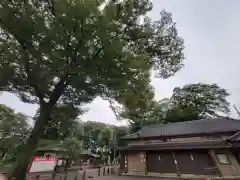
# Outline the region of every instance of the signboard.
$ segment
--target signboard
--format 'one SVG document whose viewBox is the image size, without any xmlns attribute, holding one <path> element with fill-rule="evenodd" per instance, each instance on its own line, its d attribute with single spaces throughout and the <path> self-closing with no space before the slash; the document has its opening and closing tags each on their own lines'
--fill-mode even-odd
<svg viewBox="0 0 240 180">
<path fill-rule="evenodd" d="M 52 171 L 53 171 L 56 164 L 56 157 L 34 157 L 32 163 L 31 165 L 30 163 L 29 169 L 29 173 L 39 172 Z"/>
</svg>

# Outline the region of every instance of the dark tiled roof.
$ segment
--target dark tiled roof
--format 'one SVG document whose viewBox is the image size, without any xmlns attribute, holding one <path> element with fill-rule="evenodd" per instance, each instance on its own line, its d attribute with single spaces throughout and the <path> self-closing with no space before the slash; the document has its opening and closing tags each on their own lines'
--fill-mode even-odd
<svg viewBox="0 0 240 180">
<path fill-rule="evenodd" d="M 54 152 L 63 153 L 67 150 L 61 145 L 61 143 L 58 144 L 53 142 L 54 143 L 50 144 L 37 148 L 37 151 L 40 152 Z M 94 154 L 89 151 L 90 150 L 82 149 L 80 153 L 80 155 L 86 155 L 94 157 L 101 157 L 97 154 Z"/>
<path fill-rule="evenodd" d="M 62 147 L 60 142 L 52 141 L 50 144 L 44 145 L 40 147 L 37 148 L 37 151 L 50 151 L 63 152 L 66 150 Z"/>
<path fill-rule="evenodd" d="M 116 150 L 121 151 L 139 151 L 143 150 L 152 151 L 161 150 L 182 149 L 200 149 L 219 148 L 227 148 L 231 147 L 231 144 L 228 143 L 223 141 L 215 140 L 210 140 L 206 141 L 190 142 L 177 142 L 179 143 L 174 142 L 170 142 L 154 144 L 143 144 L 129 145 L 124 147 L 120 147 Z"/>
<path fill-rule="evenodd" d="M 227 118 L 221 117 L 223 118 L 206 119 L 190 121 L 175 123 L 164 124 L 158 125 L 153 125 L 144 127 L 136 134 L 138 134 L 138 138 L 157 137 L 166 137 L 177 136 L 192 135 L 196 135 L 214 133 L 235 132 L 240 131 L 240 120 L 233 119 Z"/>
</svg>

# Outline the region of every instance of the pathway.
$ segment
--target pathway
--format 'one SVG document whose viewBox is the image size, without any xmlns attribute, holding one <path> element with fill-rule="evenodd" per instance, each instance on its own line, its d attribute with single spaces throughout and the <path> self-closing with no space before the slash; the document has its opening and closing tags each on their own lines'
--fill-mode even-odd
<svg viewBox="0 0 240 180">
<path fill-rule="evenodd" d="M 102 176 L 104 177 L 100 177 L 92 179 L 93 180 L 172 180 L 168 178 L 169 179 L 164 178 L 160 178 L 146 177 L 139 177 L 123 176 Z M 91 180 L 90 178 L 89 180 Z"/>
</svg>

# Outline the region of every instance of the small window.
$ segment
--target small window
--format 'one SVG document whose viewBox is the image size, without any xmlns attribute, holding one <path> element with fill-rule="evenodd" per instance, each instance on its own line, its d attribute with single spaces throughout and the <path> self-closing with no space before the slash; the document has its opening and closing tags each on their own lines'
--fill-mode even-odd
<svg viewBox="0 0 240 180">
<path fill-rule="evenodd" d="M 227 154 L 217 154 L 217 158 L 219 162 L 219 164 L 228 165 L 232 164 L 231 163 Z"/>
</svg>

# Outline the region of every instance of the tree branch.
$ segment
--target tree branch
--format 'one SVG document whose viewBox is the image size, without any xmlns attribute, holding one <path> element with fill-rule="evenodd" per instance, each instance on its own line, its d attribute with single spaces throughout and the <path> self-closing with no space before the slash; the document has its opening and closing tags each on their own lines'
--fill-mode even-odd
<svg viewBox="0 0 240 180">
<path fill-rule="evenodd" d="M 27 80 L 30 86 L 32 86 L 34 88 L 35 92 L 38 97 L 40 101 L 40 103 L 43 103 L 44 101 L 44 95 L 40 90 L 37 84 L 35 83 L 37 82 L 35 78 L 35 75 L 31 73 L 28 60 L 30 59 L 26 59 L 24 62 L 24 64 L 27 76 Z M 22 47 L 22 48 L 26 54 L 27 57 L 28 55 L 27 46 L 26 46 L 20 41 L 18 41 L 19 43 Z"/>
<path fill-rule="evenodd" d="M 49 103 L 53 105 L 57 104 L 56 103 L 64 92 L 64 90 L 67 85 L 68 73 L 66 75 L 61 78 L 60 79 L 58 83 L 56 85 L 54 89 L 52 94 L 51 94 Z"/>
<path fill-rule="evenodd" d="M 98 49 L 94 56 L 92 56 L 92 59 L 95 59 L 101 52 L 104 48 L 104 45 L 102 45 L 102 47 Z M 110 38 L 108 43 L 110 44 L 111 43 L 111 39 L 112 41 L 116 36 L 117 38 L 117 34 L 115 35 Z"/>
<path fill-rule="evenodd" d="M 70 73 L 72 67 L 76 66 L 77 57 L 76 59 L 75 55 L 80 47 L 82 43 L 82 41 L 80 41 L 76 46 L 73 54 L 71 58 L 71 61 L 68 63 L 67 64 L 66 72 L 65 73 L 60 79 L 60 80 L 57 85 L 56 85 L 54 90 L 51 96 L 50 95 L 50 99 L 49 103 L 54 104 L 56 103 L 64 92 L 64 90 L 68 83 L 67 81 L 69 77 L 69 75 L 73 75 L 73 73 L 69 74 L 69 71 Z M 70 35 L 69 40 L 70 42 L 70 39 L 71 35 Z M 68 42 L 67 45 L 68 47 Z"/>
<path fill-rule="evenodd" d="M 0 42 L 3 42 L 4 43 L 8 41 L 0 36 Z"/>
<path fill-rule="evenodd" d="M 38 96 L 40 103 L 40 104 L 44 103 L 44 95 L 40 90 L 38 86 L 35 82 L 36 82 L 34 77 L 32 76 L 34 76 L 31 72 L 29 68 L 29 63 L 30 62 L 26 61 L 25 65 L 27 76 L 27 80 L 29 83 L 29 85 L 33 87 L 37 96 Z"/>
<path fill-rule="evenodd" d="M 101 52 L 104 48 L 104 46 L 102 46 L 102 47 L 98 49 L 98 50 L 92 58 L 93 59 L 95 59 Z"/>
<path fill-rule="evenodd" d="M 49 8 L 54 16 L 56 16 L 56 14 L 53 0 L 46 0 L 48 4 Z"/>
<path fill-rule="evenodd" d="M 29 83 L 29 85 L 33 87 L 36 93 L 36 94 L 40 101 L 40 103 L 43 103 L 44 101 L 44 95 L 40 90 L 37 84 L 35 83 L 37 82 L 30 70 L 29 64 L 28 59 L 29 61 L 29 54 L 30 54 L 28 50 L 28 48 L 26 44 L 21 38 L 10 29 L 4 26 L 4 24 L 2 20 L 0 18 L 0 22 L 5 29 L 12 35 L 21 47 L 24 52 L 24 53 L 27 58 L 24 62 L 23 64 L 24 64 L 27 76 L 27 80 Z"/>
<path fill-rule="evenodd" d="M 120 121 L 121 118 L 120 117 L 118 114 L 117 110 L 114 108 L 113 102 L 109 99 L 108 101 L 110 105 L 110 108 L 113 112 L 116 118 L 116 119 Z"/>
</svg>

